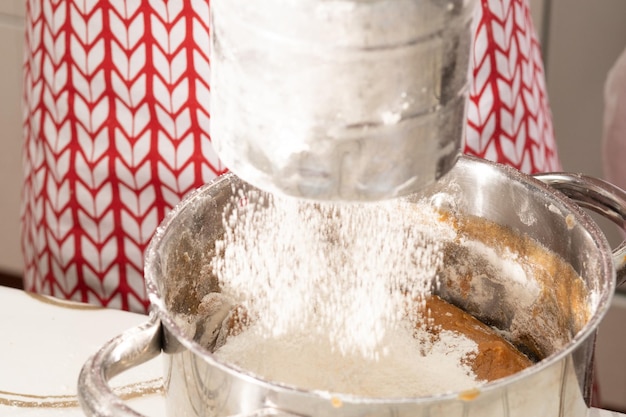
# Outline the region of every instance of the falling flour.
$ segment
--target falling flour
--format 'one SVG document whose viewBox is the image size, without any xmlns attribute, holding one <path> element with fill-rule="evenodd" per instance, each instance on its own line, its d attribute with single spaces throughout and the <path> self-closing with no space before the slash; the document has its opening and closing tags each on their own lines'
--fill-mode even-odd
<svg viewBox="0 0 626 417">
<path fill-rule="evenodd" d="M 419 327 L 419 301 L 429 294 L 436 283 L 436 271 L 443 261 L 441 243 L 455 237 L 454 229 L 440 221 L 440 214 L 429 205 L 399 200 L 362 204 L 321 204 L 251 192 L 238 191 L 224 214 L 225 237 L 217 243 L 213 269 L 220 282 L 222 294 L 244 309 L 251 325 L 232 337 L 215 353 L 220 357 L 268 379 L 307 388 L 369 396 L 418 396 L 471 387 L 475 380 L 471 370 L 462 363 L 477 349 L 473 342 L 460 334 L 443 331 L 434 339 Z"/>
</svg>

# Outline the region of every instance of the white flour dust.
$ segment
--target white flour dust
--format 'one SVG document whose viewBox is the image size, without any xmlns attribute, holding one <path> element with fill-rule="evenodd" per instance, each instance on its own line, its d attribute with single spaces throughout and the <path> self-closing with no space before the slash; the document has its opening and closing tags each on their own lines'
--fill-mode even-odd
<svg viewBox="0 0 626 417">
<path fill-rule="evenodd" d="M 303 329 L 273 338 L 263 338 L 253 327 L 232 338 L 216 352 L 217 357 L 272 380 L 310 390 L 320 390 L 376 398 L 418 397 L 469 389 L 476 386 L 476 380 L 470 367 L 464 364 L 464 359 L 478 348 L 475 342 L 455 332 L 441 331 L 436 340 L 429 340 L 425 332 L 416 334 L 407 327 L 398 327 L 386 333 L 380 344 L 387 347 L 388 352 L 375 360 L 368 360 L 357 354 L 342 354 L 335 350 L 328 338 L 312 338 L 310 333 Z"/>
<path fill-rule="evenodd" d="M 233 336 L 216 352 L 219 356 L 267 378 L 308 388 L 377 396 L 389 394 L 396 396 L 425 394 L 424 388 L 437 389 L 433 378 L 438 374 L 447 391 L 472 382 L 471 372 L 460 363 L 476 346 L 468 339 L 443 332 L 441 338 L 434 342 L 425 335 L 416 338 L 417 300 L 430 293 L 442 258 L 441 243 L 454 237 L 452 226 L 443 226 L 438 213 L 426 204 L 416 204 L 399 200 L 362 204 L 320 204 L 250 192 L 238 192 L 224 214 L 225 235 L 217 245 L 213 268 L 220 282 L 222 293 L 244 308 L 253 324 L 237 336 Z"/>
</svg>

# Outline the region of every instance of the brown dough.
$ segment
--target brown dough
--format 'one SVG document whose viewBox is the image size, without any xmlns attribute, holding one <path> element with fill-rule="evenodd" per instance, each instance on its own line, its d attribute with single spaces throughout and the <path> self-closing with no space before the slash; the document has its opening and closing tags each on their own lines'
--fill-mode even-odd
<svg viewBox="0 0 626 417">
<path fill-rule="evenodd" d="M 436 296 L 431 296 L 426 301 L 424 312 L 428 315 L 427 330 L 435 336 L 442 330 L 453 331 L 464 335 L 478 344 L 478 353 L 468 358 L 466 363 L 470 365 L 479 380 L 486 381 L 491 381 L 514 374 L 532 365 L 532 361 L 523 354 L 514 346 L 498 334 L 491 328 L 457 307 Z"/>
</svg>

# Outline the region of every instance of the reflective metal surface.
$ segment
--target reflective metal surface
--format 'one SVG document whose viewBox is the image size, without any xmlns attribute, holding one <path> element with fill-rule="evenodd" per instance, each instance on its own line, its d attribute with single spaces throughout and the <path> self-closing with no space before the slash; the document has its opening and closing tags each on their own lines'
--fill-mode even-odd
<svg viewBox="0 0 626 417">
<path fill-rule="evenodd" d="M 622 230 L 626 230 L 626 192 L 603 180 L 579 174 L 561 173 L 549 173 L 535 176 L 541 181 L 562 192 L 575 201 L 582 207 L 592 210 L 618 225 Z M 622 285 L 626 280 L 626 242 L 622 242 L 614 251 L 615 266 L 617 271 L 617 286 Z"/>
<path fill-rule="evenodd" d="M 246 181 L 266 191 L 319 200 L 378 200 L 409 194 L 437 180 L 451 168 L 461 152 L 468 87 L 469 60 L 474 28 L 472 22 L 477 0 L 327 0 L 213 0 L 211 4 L 212 19 L 211 88 L 211 138 L 220 158 L 230 170 Z"/>
</svg>

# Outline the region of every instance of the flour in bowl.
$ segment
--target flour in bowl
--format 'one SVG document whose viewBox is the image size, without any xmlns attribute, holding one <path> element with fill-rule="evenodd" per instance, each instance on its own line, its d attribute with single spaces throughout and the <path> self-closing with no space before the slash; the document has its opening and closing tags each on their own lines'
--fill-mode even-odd
<svg viewBox="0 0 626 417">
<path fill-rule="evenodd" d="M 227 362 L 232 363 L 267 380 L 286 384 L 309 390 L 319 390 L 375 398 L 418 397 L 470 389 L 477 385 L 476 377 L 466 360 L 476 353 L 477 344 L 459 333 L 450 331 L 441 331 L 436 339 L 420 328 L 417 334 L 407 326 L 399 326 L 386 333 L 380 343 L 387 353 L 375 359 L 367 359 L 356 353 L 344 354 L 334 349 L 332 339 L 315 337 L 305 329 L 271 338 L 264 337 L 254 325 L 237 335 L 232 337 L 215 353 L 217 357 Z"/>
<path fill-rule="evenodd" d="M 250 192 L 239 192 L 224 213 L 224 237 L 216 245 L 216 254 L 212 266 L 222 288 L 218 298 L 227 299 L 234 308 L 222 324 L 213 347 L 216 357 L 266 380 L 310 390 L 319 390 L 369 397 L 421 397 L 471 389 L 486 382 L 513 374 L 531 365 L 531 361 L 492 329 L 461 309 L 432 294 L 438 283 L 438 271 L 443 268 L 444 245 L 461 240 L 455 222 L 427 203 L 398 200 L 361 204 L 320 204 Z"/>
<path fill-rule="evenodd" d="M 370 359 L 385 353 L 380 344 L 386 332 L 398 327 L 407 314 L 414 314 L 415 309 L 407 307 L 431 292 L 442 259 L 441 242 L 454 236 L 454 229 L 439 222 L 439 214 L 425 203 L 423 207 L 401 200 L 361 204 L 319 204 L 250 192 L 237 196 L 224 215 L 225 237 L 215 245 L 217 254 L 213 262 L 214 272 L 219 280 L 222 293 L 244 308 L 266 337 L 275 338 L 306 331 L 320 338 L 329 338 L 333 349 L 345 355 L 357 354 Z"/>
</svg>

